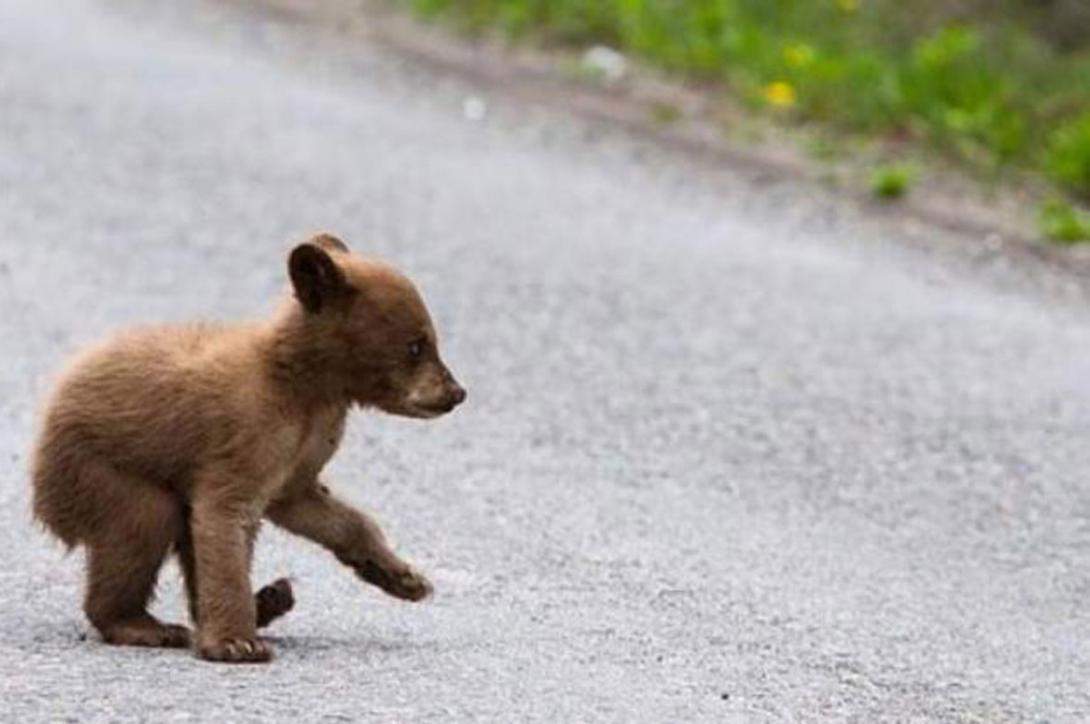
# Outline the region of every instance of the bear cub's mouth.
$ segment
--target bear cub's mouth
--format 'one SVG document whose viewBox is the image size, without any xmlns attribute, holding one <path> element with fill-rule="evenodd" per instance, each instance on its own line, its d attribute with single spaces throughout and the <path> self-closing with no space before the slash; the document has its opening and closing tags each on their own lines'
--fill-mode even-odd
<svg viewBox="0 0 1090 724">
<path fill-rule="evenodd" d="M 422 418 L 432 418 L 441 416 L 452 411 L 466 399 L 466 393 L 463 387 L 459 386 L 442 399 L 435 401 L 410 403 L 409 409 L 411 415 Z"/>
</svg>

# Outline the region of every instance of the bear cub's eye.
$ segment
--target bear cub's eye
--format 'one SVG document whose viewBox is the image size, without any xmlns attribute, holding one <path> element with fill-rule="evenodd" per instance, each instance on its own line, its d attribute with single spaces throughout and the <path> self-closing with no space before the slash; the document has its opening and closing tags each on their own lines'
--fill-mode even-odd
<svg viewBox="0 0 1090 724">
<path fill-rule="evenodd" d="M 421 340 L 415 340 L 409 344 L 408 349 L 409 356 L 414 359 L 419 358 L 423 353 L 425 341 Z"/>
</svg>

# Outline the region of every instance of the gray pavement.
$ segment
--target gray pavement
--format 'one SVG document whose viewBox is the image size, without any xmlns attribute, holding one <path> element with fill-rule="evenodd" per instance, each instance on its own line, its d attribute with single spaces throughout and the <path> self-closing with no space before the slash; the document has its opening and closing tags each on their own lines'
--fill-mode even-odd
<svg viewBox="0 0 1090 724">
<path fill-rule="evenodd" d="M 10 721 L 844 721 L 1089 721 L 1090 706 L 1090 313 L 1048 293 L 1063 277 L 1027 279 L 1003 259 L 968 265 L 924 230 L 928 245 L 800 187 L 707 168 L 614 130 L 507 98 L 363 42 L 341 43 L 274 16 L 253 18 L 215 4 L 4 0 L 0 4 L 0 622 L 0 718 Z M 285 288 L 283 254 L 291 242 L 320 227 L 396 262 L 418 280 L 435 311 L 450 365 L 471 392 L 466 407 L 434 424 L 357 415 L 330 474 L 340 492 L 370 508 L 436 583 L 435 599 L 417 607 L 382 597 L 312 545 L 267 528 L 259 544 L 255 578 L 295 577 L 298 609 L 270 630 L 279 656 L 270 666 L 234 668 L 200 663 L 187 652 L 110 649 L 93 639 L 80 613 L 82 554 L 66 555 L 29 521 L 26 463 L 37 403 L 67 354 L 113 329 L 134 322 L 262 315 Z M 182 618 L 181 589 L 173 563 L 164 572 L 157 611 Z"/>
</svg>

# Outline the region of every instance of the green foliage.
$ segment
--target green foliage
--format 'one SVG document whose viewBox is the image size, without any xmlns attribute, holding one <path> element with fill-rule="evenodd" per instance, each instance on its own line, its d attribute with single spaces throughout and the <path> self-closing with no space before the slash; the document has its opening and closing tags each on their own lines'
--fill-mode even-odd
<svg viewBox="0 0 1090 724">
<path fill-rule="evenodd" d="M 870 182 L 871 192 L 877 197 L 884 200 L 894 200 L 902 197 L 908 192 L 916 177 L 916 170 L 907 164 L 894 164 L 880 167 L 873 172 Z"/>
<path fill-rule="evenodd" d="M 1049 138 L 1045 167 L 1050 176 L 1059 183 L 1090 200 L 1090 111 L 1077 118 L 1056 128 Z M 1088 79 L 1088 93 L 1090 93 L 1090 79 Z"/>
<path fill-rule="evenodd" d="M 470 30 L 496 28 L 514 37 L 531 35 L 541 41 L 577 46 L 603 44 L 691 78 L 719 82 L 748 104 L 778 113 L 781 118 L 819 121 L 836 130 L 919 140 L 990 173 L 1012 166 L 1042 170 L 1067 190 L 1090 198 L 1090 45 L 1062 51 L 1027 29 L 1038 26 L 1043 5 L 1025 0 L 950 3 L 946 0 L 583 0 L 408 0 L 424 15 L 445 17 Z"/>
<path fill-rule="evenodd" d="M 1042 231 L 1047 238 L 1057 243 L 1068 244 L 1090 241 L 1090 212 L 1083 211 L 1062 200 L 1055 199 L 1047 202 L 1041 207 L 1039 221 Z"/>
</svg>

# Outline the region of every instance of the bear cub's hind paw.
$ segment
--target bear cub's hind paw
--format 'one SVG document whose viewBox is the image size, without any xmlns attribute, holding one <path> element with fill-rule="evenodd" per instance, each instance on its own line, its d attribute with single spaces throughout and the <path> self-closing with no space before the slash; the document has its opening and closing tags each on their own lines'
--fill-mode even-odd
<svg viewBox="0 0 1090 724">
<path fill-rule="evenodd" d="M 295 601 L 291 581 L 285 578 L 281 578 L 261 588 L 255 595 L 256 607 L 257 627 L 262 628 L 267 626 L 275 620 L 289 612 L 294 606 Z"/>
</svg>

